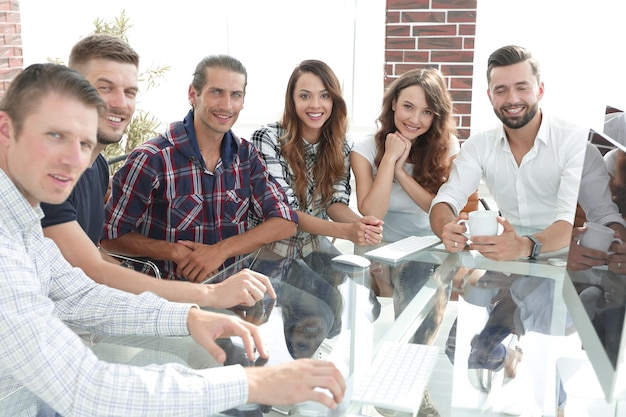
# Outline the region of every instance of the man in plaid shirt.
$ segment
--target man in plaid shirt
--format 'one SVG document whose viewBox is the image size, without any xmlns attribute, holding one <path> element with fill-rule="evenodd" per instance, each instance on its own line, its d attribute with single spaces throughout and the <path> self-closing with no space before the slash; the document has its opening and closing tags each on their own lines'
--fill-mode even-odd
<svg viewBox="0 0 626 417">
<path fill-rule="evenodd" d="M 247 77 L 246 70 L 238 60 L 226 55 L 205 57 L 197 66 L 187 95 L 192 108 L 182 122 L 174 122 L 164 134 L 137 147 L 113 178 L 111 196 L 106 207 L 104 232 L 101 246 L 106 250 L 132 256 L 150 257 L 159 265 L 167 279 L 186 279 L 196 283 L 234 261 L 236 256 L 248 253 L 268 243 L 292 236 L 296 233 L 297 215 L 290 207 L 281 186 L 268 174 L 265 164 L 256 149 L 248 142 L 237 137 L 231 129 L 243 107 Z M 249 229 L 249 220 L 259 225 Z"/>
</svg>

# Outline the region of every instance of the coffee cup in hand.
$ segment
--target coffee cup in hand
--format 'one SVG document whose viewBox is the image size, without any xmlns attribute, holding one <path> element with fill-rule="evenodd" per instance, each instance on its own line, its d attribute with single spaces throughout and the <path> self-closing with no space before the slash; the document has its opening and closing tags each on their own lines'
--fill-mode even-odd
<svg viewBox="0 0 626 417">
<path fill-rule="evenodd" d="M 469 220 L 459 220 L 457 224 L 466 224 L 466 228 L 470 230 L 465 234 L 469 239 L 472 236 L 496 236 L 498 233 L 498 228 L 499 224 L 497 220 L 498 213 L 496 211 L 486 210 L 470 211 L 468 215 Z"/>
<path fill-rule="evenodd" d="M 589 222 L 585 222 L 584 225 L 587 229 L 580 237 L 579 244 L 584 247 L 604 252 L 608 252 L 612 243 L 616 242 L 620 244 L 623 241 L 615 236 L 615 231 L 608 227 L 600 224 Z"/>
</svg>

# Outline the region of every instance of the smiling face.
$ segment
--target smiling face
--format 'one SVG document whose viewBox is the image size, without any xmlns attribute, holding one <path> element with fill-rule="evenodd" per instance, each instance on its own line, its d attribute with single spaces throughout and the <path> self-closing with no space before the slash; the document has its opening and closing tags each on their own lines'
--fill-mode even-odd
<svg viewBox="0 0 626 417">
<path fill-rule="evenodd" d="M 245 91 L 246 78 L 243 74 L 219 67 L 209 67 L 204 70 L 208 71 L 205 85 L 198 92 L 193 86 L 189 86 L 189 100 L 194 109 L 194 126 L 199 139 L 201 135 L 208 135 L 220 141 L 226 132 L 230 130 L 238 118 L 240 112 L 243 108 Z"/>
<path fill-rule="evenodd" d="M 424 88 L 418 85 L 412 85 L 400 91 L 397 98 L 392 102 L 392 109 L 394 112 L 394 123 L 397 130 L 406 138 L 412 141 L 429 130 L 434 120 L 434 112 L 428 105 Z"/>
<path fill-rule="evenodd" d="M 96 134 L 98 126 L 98 113 L 95 107 L 90 107 L 73 97 L 52 92 L 41 98 L 39 104 L 24 120 L 20 134 L 16 138 L 14 124 L 6 112 L 0 112 L 0 141 L 2 148 L 0 166 L 9 177 L 31 205 L 35 206 L 41 202 L 59 204 L 66 200 L 83 171 L 89 166 L 93 150 L 97 143 Z"/>
<path fill-rule="evenodd" d="M 123 63 L 105 59 L 93 59 L 77 68 L 83 75 L 95 88 L 107 106 L 106 115 L 100 119 L 98 134 L 98 143 L 105 145 L 116 143 L 120 141 L 126 128 L 130 122 L 135 110 L 138 87 L 138 70 L 135 65 L 128 63 Z"/>
<path fill-rule="evenodd" d="M 309 72 L 303 72 L 297 81 L 293 93 L 296 114 L 299 120 L 302 124 L 302 133 L 305 139 L 311 143 L 316 143 L 319 139 L 321 128 L 331 116 L 333 108 L 333 100 L 325 85 L 320 77 Z"/>
<path fill-rule="evenodd" d="M 538 83 L 536 78 L 533 74 L 531 66 L 527 60 L 513 65 L 495 67 L 491 70 L 488 94 L 496 115 L 507 128 L 518 129 L 527 125 L 538 113 L 538 103 L 543 96 L 544 90 L 543 83 Z"/>
</svg>

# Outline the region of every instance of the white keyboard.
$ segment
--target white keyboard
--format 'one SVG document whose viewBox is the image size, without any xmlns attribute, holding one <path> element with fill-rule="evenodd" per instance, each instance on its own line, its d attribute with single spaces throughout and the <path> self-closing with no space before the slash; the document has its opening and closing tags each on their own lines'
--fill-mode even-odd
<svg viewBox="0 0 626 417">
<path fill-rule="evenodd" d="M 426 236 L 411 236 L 372 250 L 363 254 L 367 256 L 388 261 L 396 262 L 401 259 L 422 250 L 433 246 L 440 243 L 442 241 L 435 235 L 430 235 Z"/>
<path fill-rule="evenodd" d="M 416 415 L 422 401 L 423 394 L 437 359 L 439 348 L 435 346 L 393 342 L 384 342 L 361 381 L 355 381 L 356 385 L 352 397 L 352 401 L 403 412 L 407 412 Z"/>
</svg>

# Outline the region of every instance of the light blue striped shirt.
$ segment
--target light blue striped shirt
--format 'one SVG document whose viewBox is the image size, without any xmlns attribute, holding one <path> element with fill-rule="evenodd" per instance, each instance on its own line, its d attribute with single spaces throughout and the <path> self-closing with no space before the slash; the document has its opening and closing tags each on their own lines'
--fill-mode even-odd
<svg viewBox="0 0 626 417">
<path fill-rule="evenodd" d="M 42 401 L 63 416 L 190 416 L 207 415 L 245 403 L 249 393 L 243 368 L 239 366 L 194 370 L 178 364 L 156 365 L 141 367 L 106 363 L 99 359 L 64 322 L 96 332 L 112 335 L 144 335 L 177 336 L 188 335 L 186 320 L 191 305 L 168 302 L 151 293 L 144 293 L 138 296 L 97 284 L 91 280 L 79 269 L 68 264 L 53 241 L 43 236 L 40 224 L 42 213 L 39 207 L 32 208 L 4 172 L 0 169 L 0 416 L 45 414 Z M 25 389 L 34 394 L 32 404 L 19 401 L 19 410 L 7 410 L 13 392 L 23 396 Z"/>
</svg>

